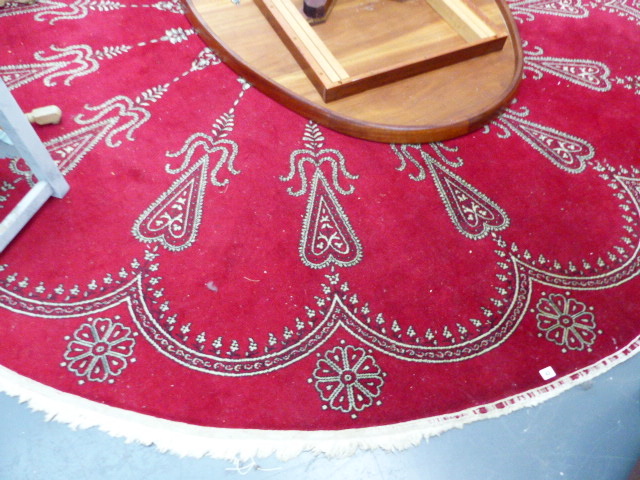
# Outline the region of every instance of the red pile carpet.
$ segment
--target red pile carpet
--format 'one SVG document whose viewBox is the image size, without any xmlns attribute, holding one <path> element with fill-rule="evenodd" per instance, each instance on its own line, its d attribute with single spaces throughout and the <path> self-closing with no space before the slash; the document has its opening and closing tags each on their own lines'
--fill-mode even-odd
<svg viewBox="0 0 640 480">
<path fill-rule="evenodd" d="M 0 388 L 73 425 L 91 426 L 180 453 L 224 457 L 296 453 L 306 449 L 335 454 L 371 447 L 400 448 L 452 427 L 538 403 L 604 371 L 637 352 L 640 342 L 640 169 L 640 7 L 630 0 L 523 0 L 509 3 L 525 44 L 525 75 L 515 102 L 485 129 L 441 144 L 387 145 L 353 139 L 316 125 L 278 105 L 234 74 L 199 40 L 176 1 L 138 3 L 134 0 L 42 0 L 30 6 L 11 2 L 0 10 L 0 75 L 24 110 L 54 103 L 63 109 L 63 123 L 36 129 L 72 187 L 65 199 L 51 199 L 0 257 Z M 20 159 L 3 160 L 0 203 L 6 211 L 33 179 Z"/>
</svg>

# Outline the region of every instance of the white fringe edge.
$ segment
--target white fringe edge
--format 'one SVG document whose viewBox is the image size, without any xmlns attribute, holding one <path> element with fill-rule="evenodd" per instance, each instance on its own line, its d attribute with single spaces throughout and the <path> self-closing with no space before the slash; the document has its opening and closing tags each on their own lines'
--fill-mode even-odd
<svg viewBox="0 0 640 480">
<path fill-rule="evenodd" d="M 45 412 L 47 421 L 53 420 L 67 424 L 71 429 L 95 427 L 115 437 L 123 438 L 127 443 L 137 442 L 144 445 L 154 445 L 162 452 L 169 452 L 180 456 L 205 457 L 235 461 L 244 461 L 273 455 L 283 461 L 291 459 L 304 452 L 336 457 L 350 456 L 359 450 L 383 449 L 389 451 L 397 451 L 418 445 L 422 440 L 478 420 L 498 417 L 522 408 L 535 406 L 579 384 L 590 380 L 628 359 L 640 351 L 640 336 L 615 353 L 587 367 L 534 389 L 488 404 L 475 407 L 451 414 L 384 426 L 334 431 L 281 431 L 250 429 L 232 429 L 197 426 L 158 418 L 100 404 L 75 395 L 62 392 L 20 375 L 0 365 L 0 390 L 27 403 L 32 410 Z"/>
</svg>

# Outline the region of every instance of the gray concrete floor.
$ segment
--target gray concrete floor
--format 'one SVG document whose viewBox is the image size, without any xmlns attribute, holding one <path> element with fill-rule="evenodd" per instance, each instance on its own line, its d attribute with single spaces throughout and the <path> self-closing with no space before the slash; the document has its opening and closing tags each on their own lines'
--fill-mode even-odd
<svg viewBox="0 0 640 480">
<path fill-rule="evenodd" d="M 13 398 L 0 393 L 0 480 L 137 479 L 174 479 L 205 480 L 222 478 L 339 480 L 343 479 L 472 480 L 543 480 L 550 479 L 573 480 L 622 480 L 628 477 L 640 455 L 640 354 L 589 383 L 577 387 L 537 407 L 524 409 L 504 417 L 476 422 L 461 429 L 453 430 L 411 449 L 393 453 L 380 451 L 362 452 L 348 458 L 330 459 L 306 454 L 284 463 L 272 458 L 238 464 L 206 458 L 200 459 L 182 458 L 158 452 L 155 448 L 125 443 L 94 429 L 74 431 L 57 422 L 45 422 L 43 413 L 34 413 Z"/>
</svg>

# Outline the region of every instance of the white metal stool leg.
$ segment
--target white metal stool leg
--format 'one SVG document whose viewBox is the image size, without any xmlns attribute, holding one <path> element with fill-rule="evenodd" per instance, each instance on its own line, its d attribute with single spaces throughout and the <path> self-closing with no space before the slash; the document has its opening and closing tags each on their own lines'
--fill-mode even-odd
<svg viewBox="0 0 640 480">
<path fill-rule="evenodd" d="M 19 106 L 4 83 L 0 79 L 0 129 L 4 132 L 0 139 L 0 157 L 18 157 L 23 158 L 38 180 L 37 184 L 26 194 L 0 224 L 0 252 L 6 247 L 47 200 L 51 196 L 61 198 L 69 191 L 69 186 L 60 171 Z"/>
</svg>

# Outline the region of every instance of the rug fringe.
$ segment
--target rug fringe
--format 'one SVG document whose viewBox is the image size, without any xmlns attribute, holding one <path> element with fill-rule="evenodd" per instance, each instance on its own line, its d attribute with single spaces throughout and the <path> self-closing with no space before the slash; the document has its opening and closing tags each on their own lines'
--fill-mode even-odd
<svg viewBox="0 0 640 480">
<path fill-rule="evenodd" d="M 593 379 L 638 353 L 640 345 L 640 335 L 624 348 L 592 365 L 539 387 L 499 401 L 447 415 L 384 426 L 336 431 L 279 431 L 202 427 L 158 418 L 100 404 L 72 394 L 62 392 L 20 375 L 0 365 L 0 391 L 19 399 L 20 403 L 27 403 L 31 410 L 45 413 L 45 421 L 57 421 L 75 429 L 96 428 L 114 437 L 122 438 L 128 443 L 136 442 L 146 446 L 154 445 L 159 451 L 183 457 L 204 457 L 241 462 L 273 456 L 282 461 L 289 460 L 305 452 L 332 457 L 347 457 L 361 450 L 381 449 L 388 451 L 398 451 L 413 447 L 452 428 L 462 428 L 465 424 L 482 419 L 496 418 L 522 408 L 535 406 L 575 386 Z"/>
</svg>

